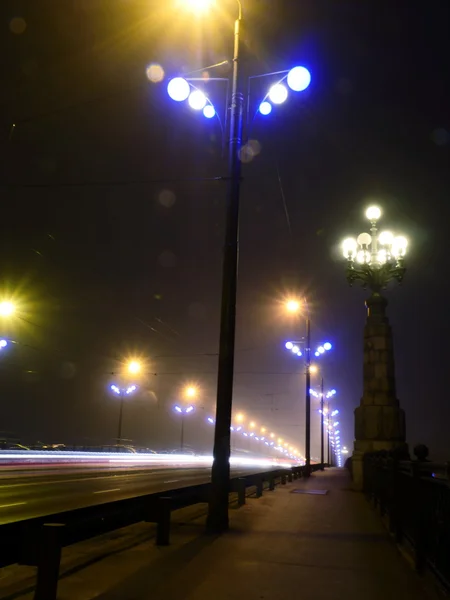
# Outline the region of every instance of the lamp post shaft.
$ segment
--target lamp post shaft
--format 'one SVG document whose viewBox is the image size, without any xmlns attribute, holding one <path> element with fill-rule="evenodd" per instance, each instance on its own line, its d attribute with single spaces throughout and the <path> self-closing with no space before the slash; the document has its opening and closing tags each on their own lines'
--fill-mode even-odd
<svg viewBox="0 0 450 600">
<path fill-rule="evenodd" d="M 305 413 L 305 472 L 306 476 L 310 475 L 311 462 L 310 447 L 311 416 L 311 397 L 310 393 L 311 381 L 311 327 L 309 315 L 306 321 L 306 347 L 305 351 L 306 357 L 306 390 Z"/>
<path fill-rule="evenodd" d="M 327 429 L 327 462 L 329 467 L 331 466 L 330 459 L 330 428 L 329 430 L 330 424 L 330 403 L 328 400 L 327 407 L 327 424 L 328 422 Z"/>
<path fill-rule="evenodd" d="M 181 429 L 180 442 L 180 446 L 182 452 L 184 448 L 184 413 L 182 413 L 181 416 Z"/>
<path fill-rule="evenodd" d="M 324 468 L 324 380 L 322 376 L 321 383 L 321 469 L 323 472 Z"/>
<path fill-rule="evenodd" d="M 119 414 L 118 431 L 117 444 L 120 445 L 122 437 L 122 421 L 123 413 L 124 393 L 122 389 L 120 392 L 120 403 Z"/>
<path fill-rule="evenodd" d="M 230 453 L 230 432 L 232 409 L 236 306 L 238 264 L 239 204 L 241 173 L 241 164 L 240 155 L 242 140 L 244 99 L 242 89 L 240 62 L 240 34 L 242 21 L 241 14 L 235 22 L 231 101 L 229 125 L 228 184 L 226 208 L 226 230 L 223 262 L 221 310 L 217 389 L 216 416 L 210 495 L 207 522 L 207 531 L 219 533 L 228 529 L 228 502 L 230 467 L 229 463 Z"/>
</svg>

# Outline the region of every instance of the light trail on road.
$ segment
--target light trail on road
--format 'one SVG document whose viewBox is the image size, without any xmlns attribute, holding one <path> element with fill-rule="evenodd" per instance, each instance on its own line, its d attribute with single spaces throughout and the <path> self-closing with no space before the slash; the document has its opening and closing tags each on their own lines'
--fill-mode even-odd
<svg viewBox="0 0 450 600">
<path fill-rule="evenodd" d="M 176 454 L 130 454 L 58 451 L 51 452 L 14 451 L 0 451 L 0 525 L 32 518 L 58 514 L 62 512 L 118 500 L 173 490 L 210 482 L 212 457 Z M 240 477 L 273 469 L 288 468 L 298 463 L 284 459 L 241 457 L 234 456 L 229 460 L 233 477 Z"/>
</svg>

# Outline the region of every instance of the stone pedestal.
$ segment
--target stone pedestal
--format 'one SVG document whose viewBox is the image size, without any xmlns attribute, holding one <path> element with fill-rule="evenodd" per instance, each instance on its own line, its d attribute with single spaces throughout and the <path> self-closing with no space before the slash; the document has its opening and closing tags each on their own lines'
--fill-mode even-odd
<svg viewBox="0 0 450 600">
<path fill-rule="evenodd" d="M 355 441 L 352 459 L 352 467 L 354 488 L 361 491 L 363 482 L 363 455 L 367 452 L 382 450 L 391 450 L 405 444 L 405 417 L 404 412 L 400 407 L 396 395 L 394 357 L 392 333 L 386 314 L 387 301 L 378 293 L 374 293 L 366 302 L 368 313 L 364 334 L 363 394 L 359 407 L 355 411 Z"/>
</svg>

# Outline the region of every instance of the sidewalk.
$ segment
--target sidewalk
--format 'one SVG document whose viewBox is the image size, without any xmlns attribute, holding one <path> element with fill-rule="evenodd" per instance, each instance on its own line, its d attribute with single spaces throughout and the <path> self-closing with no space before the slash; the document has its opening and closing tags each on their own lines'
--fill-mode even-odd
<svg viewBox="0 0 450 600">
<path fill-rule="evenodd" d="M 151 562 L 105 594 L 98 596 L 98 600 L 290 600 L 296 597 L 307 600 L 425 600 L 437 597 L 432 590 L 426 590 L 421 579 L 415 574 L 390 539 L 378 516 L 372 510 L 362 495 L 351 491 L 347 471 L 333 469 L 314 474 L 309 480 L 299 480 L 270 492 L 265 492 L 261 499 L 250 499 L 245 507 L 231 511 L 231 532 L 219 537 L 200 536 L 174 551 Z M 327 490 L 326 496 L 294 493 L 298 490 Z M 199 534 L 204 525 L 198 522 Z"/>
</svg>

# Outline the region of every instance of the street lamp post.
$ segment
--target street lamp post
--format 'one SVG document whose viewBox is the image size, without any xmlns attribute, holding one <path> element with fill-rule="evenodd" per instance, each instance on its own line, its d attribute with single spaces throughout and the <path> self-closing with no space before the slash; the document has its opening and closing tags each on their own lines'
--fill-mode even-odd
<svg viewBox="0 0 450 600">
<path fill-rule="evenodd" d="M 306 382 L 306 386 L 305 427 L 305 475 L 309 478 L 311 470 L 311 450 L 310 446 L 311 442 L 311 396 L 310 392 L 311 386 L 311 353 L 310 349 L 311 345 L 311 329 L 309 313 L 306 320 L 306 345 L 305 352 Z"/>
<path fill-rule="evenodd" d="M 311 361 L 311 327 L 309 313 L 306 318 L 305 362 L 306 389 L 305 394 L 306 401 L 305 408 L 305 475 L 309 477 L 310 471 L 311 455 L 310 451 L 311 443 L 311 374 L 312 370 Z M 288 341 L 285 345 L 286 349 L 291 351 L 298 356 L 303 356 L 300 347 L 302 341 Z M 330 342 L 326 342 L 316 348 L 315 356 L 319 357 L 333 348 Z M 293 301 L 286 302 L 286 307 L 289 312 L 295 312 L 299 310 L 300 304 Z M 322 467 L 323 465 L 323 440 L 322 442 Z M 322 431 L 323 429 L 323 421 L 322 423 Z"/>
<path fill-rule="evenodd" d="M 222 286 L 216 407 L 216 415 L 210 495 L 207 522 L 207 530 L 212 533 L 219 533 L 228 529 L 228 504 L 230 469 L 230 459 L 232 400 L 233 390 L 237 279 L 238 269 L 239 212 L 241 174 L 241 156 L 244 119 L 244 101 L 241 55 L 241 33 L 243 24 L 241 0 L 237 0 L 238 16 L 234 24 L 234 38 L 231 83 L 231 93 L 228 126 L 228 163 L 225 240 L 222 273 Z M 190 93 L 189 81 L 182 78 L 175 78 L 168 83 L 168 93 L 176 101 L 187 100 L 193 110 L 203 110 L 205 118 L 211 118 L 217 115 L 213 105 L 200 90 L 196 89 Z M 282 71 L 289 87 L 298 92 L 305 90 L 309 85 L 311 78 L 308 70 L 303 67 L 296 67 L 288 71 Z M 286 100 L 288 92 L 286 87 L 280 82 L 272 87 L 258 109 L 259 114 L 268 115 L 272 109 L 272 104 L 280 104 Z M 207 0 L 195 1 L 190 0 L 192 8 L 203 8 L 212 3 Z M 250 103 L 247 95 L 247 109 Z"/>
<path fill-rule="evenodd" d="M 180 449 L 182 453 L 184 449 L 184 425 L 185 415 L 192 413 L 194 410 L 194 406 L 191 405 L 185 408 L 178 406 L 180 405 L 175 405 L 174 409 L 177 413 L 181 415 L 181 422 L 180 445 Z"/>
<path fill-rule="evenodd" d="M 365 302 L 368 311 L 364 335 L 364 354 L 363 393 L 360 405 L 355 411 L 355 442 L 352 460 L 352 472 L 354 488 L 361 491 L 363 485 L 364 453 L 382 450 L 390 450 L 405 446 L 405 416 L 396 395 L 394 358 L 392 333 L 386 313 L 387 300 L 380 293 L 392 279 L 402 282 L 405 273 L 404 258 L 408 242 L 404 236 L 395 236 L 389 231 L 378 232 L 378 225 L 382 210 L 376 206 L 370 206 L 366 212 L 366 216 L 370 223 L 370 233 L 361 233 L 357 239 L 349 238 L 343 241 L 343 253 L 347 261 L 347 278 L 350 284 L 359 281 L 372 292 Z"/>
<path fill-rule="evenodd" d="M 321 408 L 320 412 L 321 416 L 321 469 L 323 472 L 324 468 L 324 380 L 322 376 L 321 381 Z"/>
<path fill-rule="evenodd" d="M 120 403 L 119 416 L 118 427 L 117 444 L 120 445 L 122 440 L 122 430 L 123 410 L 124 398 L 133 393 L 137 389 L 137 385 L 132 385 L 126 388 L 119 388 L 117 385 L 113 384 L 109 387 L 114 393 L 120 397 Z"/>
<path fill-rule="evenodd" d="M 319 411 L 321 415 L 321 470 L 324 470 L 324 424 L 326 423 L 328 429 L 328 420 L 330 416 L 334 416 L 338 414 L 338 409 L 330 413 L 329 403 L 329 399 L 337 393 L 335 389 L 330 390 L 325 393 L 324 388 L 324 379 L 322 376 L 321 380 L 320 393 L 317 393 L 315 390 L 311 389 L 311 394 L 315 397 L 320 399 L 320 409 Z M 329 451 L 329 431 L 328 433 L 327 439 L 328 453 L 328 465 L 329 463 L 330 456 Z M 328 400 L 326 409 L 324 405 L 325 399 Z M 327 419 L 325 422 L 325 415 L 327 415 Z"/>
</svg>

